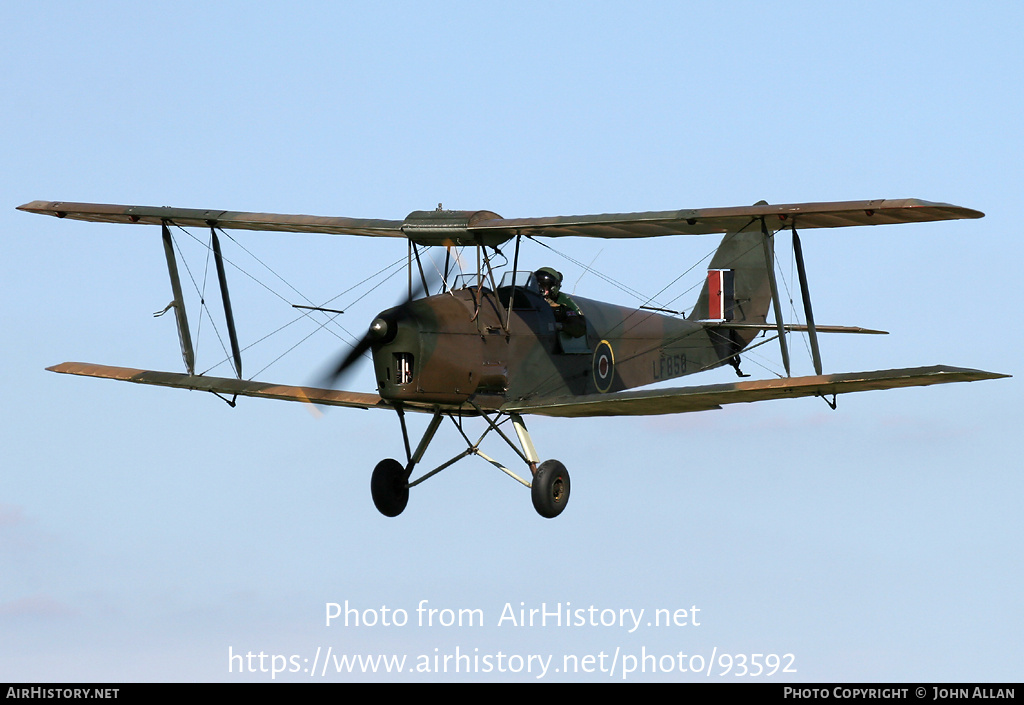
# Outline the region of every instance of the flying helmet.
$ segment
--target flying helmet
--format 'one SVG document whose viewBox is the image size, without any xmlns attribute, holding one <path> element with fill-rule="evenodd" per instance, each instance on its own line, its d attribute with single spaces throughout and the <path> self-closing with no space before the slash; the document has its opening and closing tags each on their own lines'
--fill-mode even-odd
<svg viewBox="0 0 1024 705">
<path fill-rule="evenodd" d="M 545 267 L 534 272 L 534 277 L 542 294 L 547 297 L 553 299 L 559 295 L 563 276 L 561 273 L 550 267 Z"/>
</svg>

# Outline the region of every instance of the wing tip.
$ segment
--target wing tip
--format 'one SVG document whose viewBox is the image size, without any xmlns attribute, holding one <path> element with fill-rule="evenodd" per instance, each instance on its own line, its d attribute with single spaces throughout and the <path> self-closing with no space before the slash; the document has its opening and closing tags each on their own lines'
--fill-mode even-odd
<svg viewBox="0 0 1024 705">
<path fill-rule="evenodd" d="M 994 372 L 972 368 L 966 368 L 947 365 L 936 365 L 931 368 L 934 374 L 956 375 L 967 378 L 970 377 L 965 381 L 976 381 L 992 379 L 1011 378 L 1012 375 L 998 372 Z"/>
<path fill-rule="evenodd" d="M 32 213 L 43 214 L 51 213 L 56 203 L 47 201 L 37 200 L 35 201 L 29 202 L 16 207 L 16 210 Z"/>
</svg>

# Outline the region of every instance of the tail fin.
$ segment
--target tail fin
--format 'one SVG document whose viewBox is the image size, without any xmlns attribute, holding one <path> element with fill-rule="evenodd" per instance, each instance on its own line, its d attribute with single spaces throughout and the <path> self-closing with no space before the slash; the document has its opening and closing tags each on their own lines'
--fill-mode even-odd
<svg viewBox="0 0 1024 705">
<path fill-rule="evenodd" d="M 712 277 L 706 280 L 695 307 L 689 316 L 689 320 L 706 320 L 712 318 L 724 318 L 735 323 L 748 323 L 765 324 L 771 304 L 771 292 L 768 267 L 760 224 L 755 219 L 745 228 L 724 237 L 709 266 L 709 270 L 726 270 L 731 272 L 732 286 L 732 299 L 727 298 L 718 305 L 720 294 L 709 290 Z M 759 331 L 731 329 L 718 331 L 709 330 L 718 356 L 723 363 L 731 360 L 733 356 L 749 344 Z M 717 282 L 728 282 L 729 276 L 719 278 Z M 769 259 L 773 260 L 773 253 L 769 247 Z"/>
</svg>

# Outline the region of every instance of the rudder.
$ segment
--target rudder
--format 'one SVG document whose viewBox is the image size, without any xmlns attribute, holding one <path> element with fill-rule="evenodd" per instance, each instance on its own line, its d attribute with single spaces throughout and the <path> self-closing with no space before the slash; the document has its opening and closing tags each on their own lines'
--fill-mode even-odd
<svg viewBox="0 0 1024 705">
<path fill-rule="evenodd" d="M 758 220 L 753 220 L 745 229 L 725 235 L 708 267 L 709 271 L 720 270 L 731 272 L 732 288 L 731 300 L 724 301 L 721 310 L 711 311 L 711 304 L 717 297 L 710 292 L 710 276 L 705 282 L 689 320 L 727 319 L 735 323 L 748 323 L 765 324 L 771 304 L 771 288 L 762 231 Z M 719 359 L 724 363 L 731 360 L 733 356 L 747 346 L 759 331 L 730 329 L 718 330 L 708 329 Z M 769 242 L 768 259 L 774 267 L 773 243 Z M 728 277 L 722 277 L 720 281 L 726 284 Z"/>
</svg>

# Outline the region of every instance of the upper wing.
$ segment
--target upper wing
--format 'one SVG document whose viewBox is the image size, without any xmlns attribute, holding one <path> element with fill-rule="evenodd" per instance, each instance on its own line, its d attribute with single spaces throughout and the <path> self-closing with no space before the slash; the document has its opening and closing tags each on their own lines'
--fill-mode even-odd
<svg viewBox="0 0 1024 705">
<path fill-rule="evenodd" d="M 851 392 L 994 379 L 1009 376 L 979 370 L 941 366 L 925 367 L 739 382 L 723 384 L 589 395 L 506 403 L 501 411 L 568 417 L 630 415 L 653 415 L 717 409 L 724 404 L 813 396 L 822 396 Z"/>
<path fill-rule="evenodd" d="M 603 238 L 631 238 L 737 232 L 763 217 L 768 228 L 774 231 L 794 223 L 802 229 L 919 222 L 984 217 L 981 212 L 948 204 L 912 199 L 900 199 L 730 207 L 651 212 L 513 219 L 504 219 L 489 211 L 418 211 L 411 213 L 403 220 L 388 220 L 272 214 L 177 208 L 35 201 L 18 207 L 22 211 L 96 222 L 161 224 L 238 229 L 370 236 L 405 237 L 420 245 L 498 245 L 520 234 L 535 237 L 577 236 Z"/>
<path fill-rule="evenodd" d="M 157 224 L 170 223 L 186 227 L 216 227 L 234 229 L 395 237 L 406 237 L 402 231 L 403 221 L 258 213 L 178 208 L 61 202 L 34 201 L 18 207 L 22 211 L 93 222 Z"/>
<path fill-rule="evenodd" d="M 920 222 L 983 217 L 981 212 L 945 203 L 936 203 L 915 199 L 899 199 L 774 205 L 762 204 L 750 206 L 655 212 L 517 219 L 480 222 L 471 229 L 507 233 L 510 238 L 518 232 L 524 235 L 553 237 L 564 236 L 578 236 L 604 238 L 629 238 L 738 232 L 760 218 L 765 218 L 769 230 L 776 230 L 794 223 L 802 229 Z"/>
</svg>

